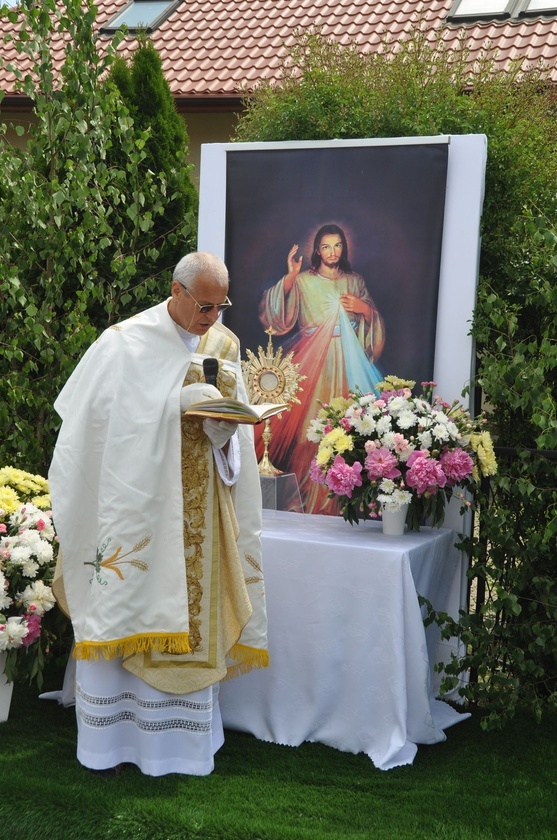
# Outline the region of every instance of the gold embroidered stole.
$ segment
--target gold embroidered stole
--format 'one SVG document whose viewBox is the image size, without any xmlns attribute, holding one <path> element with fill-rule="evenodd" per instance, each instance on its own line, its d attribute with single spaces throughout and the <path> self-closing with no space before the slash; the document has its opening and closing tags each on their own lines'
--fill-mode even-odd
<svg viewBox="0 0 557 840">
<path fill-rule="evenodd" d="M 152 651 L 125 657 L 123 663 L 125 668 L 159 690 L 181 694 L 201 689 L 224 678 L 226 674 L 225 656 L 237 642 L 252 612 L 237 547 L 238 527 L 229 488 L 223 483 L 215 466 L 212 446 L 203 431 L 203 419 L 182 417 L 182 473 L 185 568 L 188 589 L 189 631 L 190 653 L 170 654 Z M 202 338 L 197 352 L 222 360 L 236 361 L 239 344 L 228 330 L 219 325 L 214 327 Z M 224 396 L 236 396 L 236 377 L 220 365 L 216 385 Z M 204 380 L 202 367 L 192 362 L 183 385 Z"/>
</svg>

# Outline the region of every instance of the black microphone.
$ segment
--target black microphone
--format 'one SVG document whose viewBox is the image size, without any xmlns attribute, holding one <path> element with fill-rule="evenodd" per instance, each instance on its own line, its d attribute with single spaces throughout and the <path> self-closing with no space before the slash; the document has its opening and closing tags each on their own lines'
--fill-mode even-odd
<svg viewBox="0 0 557 840">
<path fill-rule="evenodd" d="M 206 383 L 217 387 L 217 377 L 219 369 L 218 362 L 216 358 L 209 357 L 203 359 L 203 369 Z"/>
</svg>

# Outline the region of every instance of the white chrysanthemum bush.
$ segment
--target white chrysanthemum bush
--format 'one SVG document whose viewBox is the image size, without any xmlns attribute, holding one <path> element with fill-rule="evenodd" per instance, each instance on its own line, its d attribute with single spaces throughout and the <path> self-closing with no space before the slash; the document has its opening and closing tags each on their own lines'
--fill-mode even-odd
<svg viewBox="0 0 557 840">
<path fill-rule="evenodd" d="M 47 479 L 9 466 L 0 469 L 0 652 L 5 652 L 5 674 L 10 683 L 17 676 L 42 684 L 42 673 L 51 635 L 43 618 L 56 605 L 51 586 L 55 566 L 57 543 L 51 515 Z"/>
</svg>

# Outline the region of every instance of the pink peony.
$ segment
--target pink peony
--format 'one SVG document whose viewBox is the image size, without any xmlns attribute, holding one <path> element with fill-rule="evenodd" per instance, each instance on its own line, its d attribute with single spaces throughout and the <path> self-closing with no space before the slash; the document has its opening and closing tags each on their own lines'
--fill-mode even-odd
<svg viewBox="0 0 557 840">
<path fill-rule="evenodd" d="M 43 519 L 39 519 L 36 524 L 36 529 L 37 531 L 41 531 L 45 529 L 46 525 L 46 524 Z"/>
<path fill-rule="evenodd" d="M 334 460 L 332 465 L 327 472 L 325 483 L 336 495 L 345 495 L 351 498 L 354 487 L 363 485 L 361 476 L 362 466 L 359 462 L 355 462 L 351 467 L 347 464 L 342 456 L 337 455 Z"/>
<path fill-rule="evenodd" d="M 440 464 L 447 478 L 448 482 L 451 486 L 458 483 L 465 478 L 472 474 L 474 464 L 469 454 L 460 448 L 448 450 L 443 453 L 440 458 Z"/>
<path fill-rule="evenodd" d="M 309 474 L 311 479 L 315 482 L 321 484 L 325 483 L 325 476 L 322 470 L 317 464 L 315 457 L 311 462 Z"/>
<path fill-rule="evenodd" d="M 7 531 L 7 527 L 4 523 L 0 523 L 0 533 L 6 533 Z"/>
<path fill-rule="evenodd" d="M 373 481 L 382 478 L 388 478 L 393 479 L 401 475 L 400 471 L 397 467 L 398 462 L 395 456 L 387 449 L 383 447 L 369 452 L 365 458 L 364 466 L 367 471 L 369 479 Z"/>
<path fill-rule="evenodd" d="M 407 461 L 407 467 L 411 467 L 417 458 L 425 457 L 429 457 L 429 450 L 414 450 L 410 455 Z"/>
<path fill-rule="evenodd" d="M 41 616 L 35 614 L 31 614 L 25 619 L 27 627 L 27 634 L 23 639 L 22 646 L 27 647 L 40 637 L 41 631 Z"/>
<path fill-rule="evenodd" d="M 424 493 L 435 494 L 439 488 L 443 488 L 446 484 L 447 479 L 439 463 L 435 460 L 428 457 L 428 453 L 420 450 L 412 452 L 407 462 L 410 467 L 406 475 L 406 482 L 408 486 L 416 489 L 418 495 L 423 495 Z"/>
<path fill-rule="evenodd" d="M 349 431 L 352 427 L 352 422 L 350 418 L 344 417 L 340 419 L 339 423 L 345 431 Z"/>
<path fill-rule="evenodd" d="M 403 454 L 407 453 L 411 449 L 411 445 L 407 439 L 403 435 L 399 433 L 395 433 L 394 438 L 394 450 L 399 454 Z"/>
</svg>

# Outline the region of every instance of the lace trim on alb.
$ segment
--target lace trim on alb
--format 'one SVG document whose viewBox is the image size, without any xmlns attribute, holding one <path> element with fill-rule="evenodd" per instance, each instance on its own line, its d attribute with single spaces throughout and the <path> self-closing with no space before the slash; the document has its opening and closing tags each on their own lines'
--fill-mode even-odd
<svg viewBox="0 0 557 840">
<path fill-rule="evenodd" d="M 149 721 L 141 718 L 132 711 L 124 710 L 114 714 L 100 717 L 86 713 L 81 709 L 77 709 L 77 713 L 82 722 L 87 726 L 100 729 L 126 722 L 133 722 L 141 731 L 153 733 L 176 730 L 180 730 L 199 733 L 209 733 L 213 730 L 210 720 L 201 722 L 178 718 L 174 718 L 158 721 L 153 720 Z"/>
<path fill-rule="evenodd" d="M 204 702 L 192 701 L 182 697 L 160 700 L 150 700 L 138 697 L 134 692 L 126 691 L 116 695 L 105 697 L 101 697 L 87 693 L 78 684 L 77 692 L 82 700 L 94 706 L 108 706 L 123 701 L 131 701 L 139 707 L 143 709 L 156 710 L 175 708 L 187 709 L 197 712 L 211 712 L 213 705 L 212 700 Z"/>
</svg>

